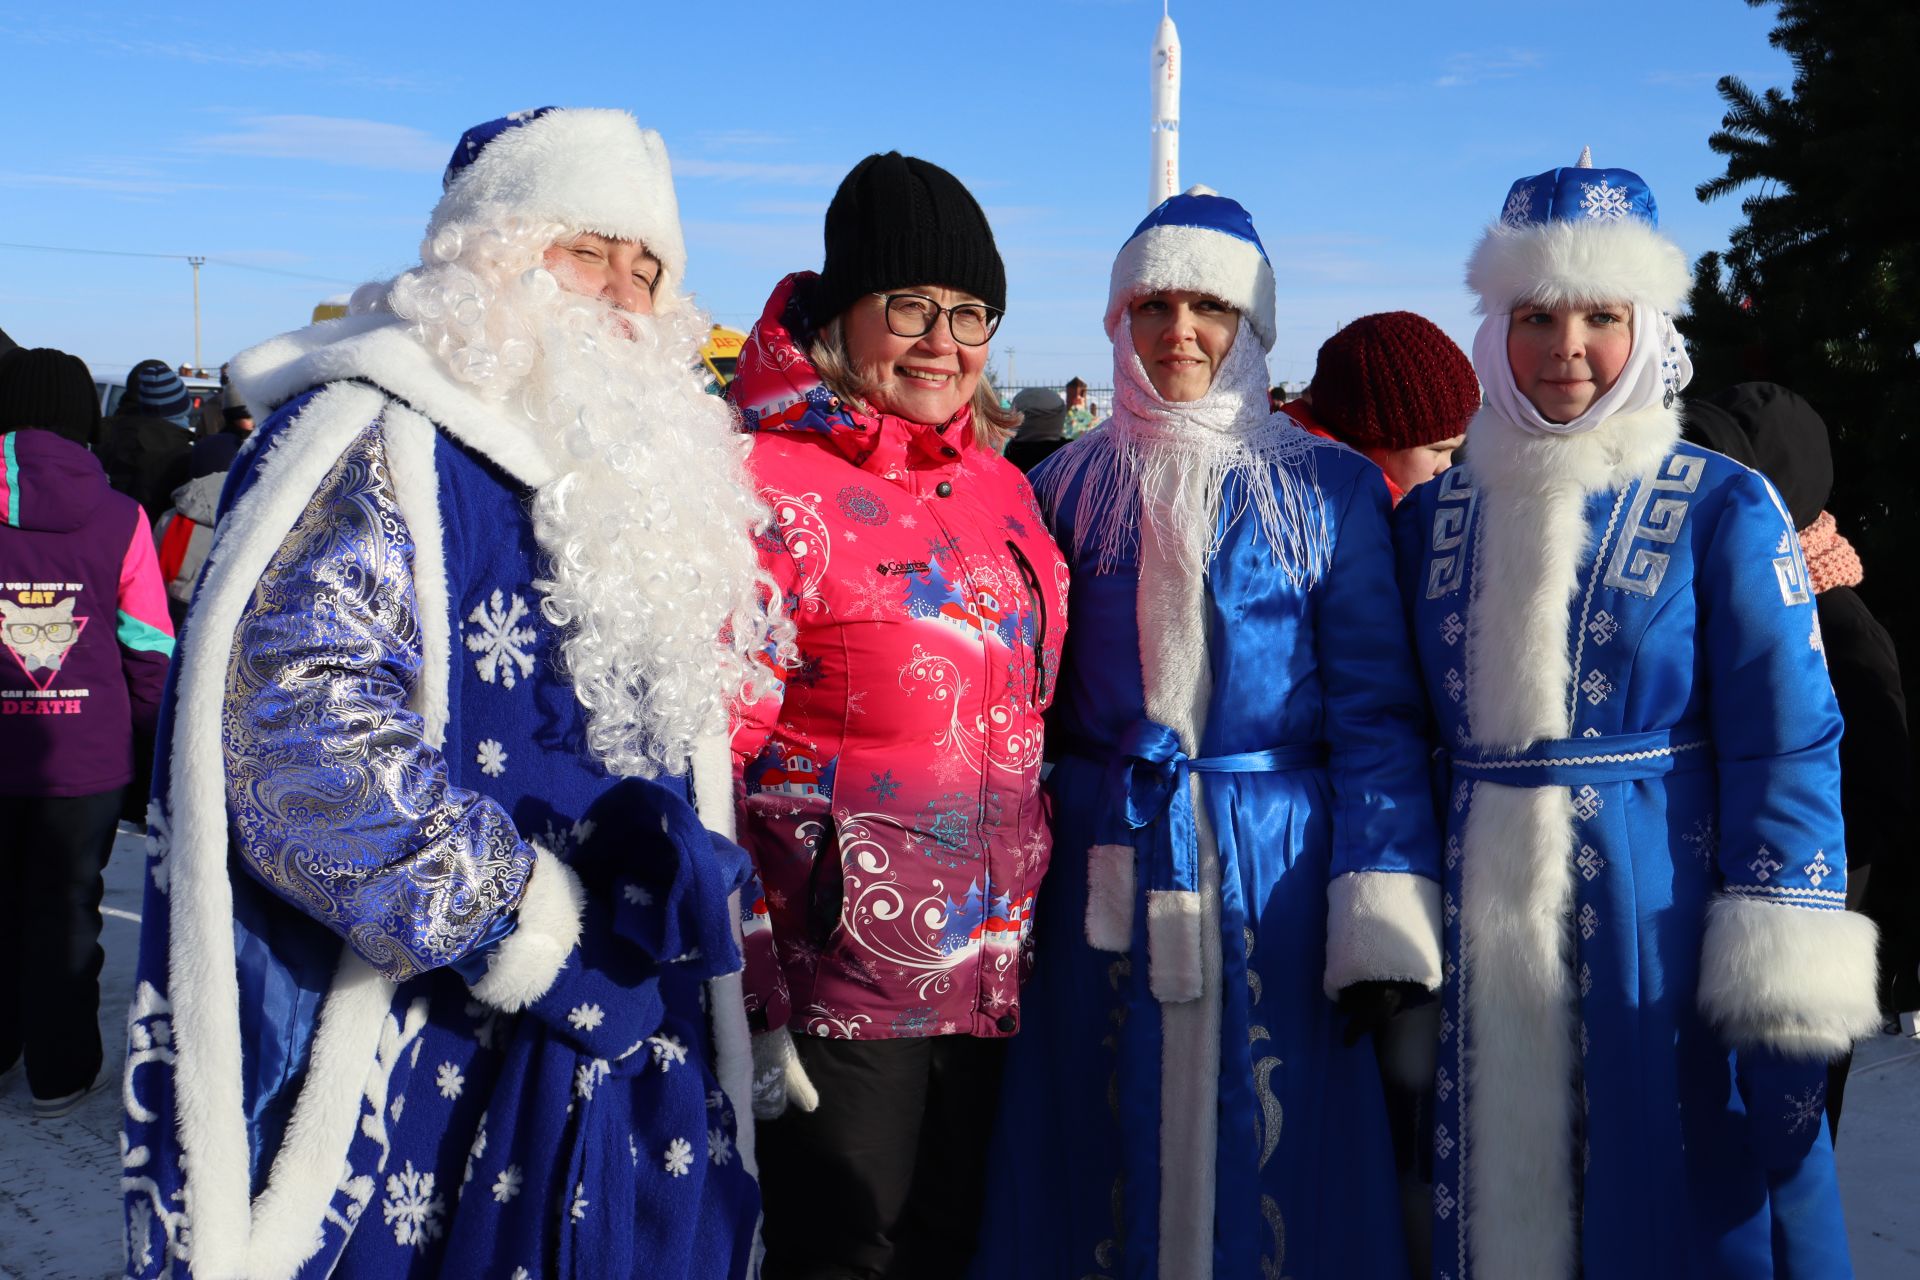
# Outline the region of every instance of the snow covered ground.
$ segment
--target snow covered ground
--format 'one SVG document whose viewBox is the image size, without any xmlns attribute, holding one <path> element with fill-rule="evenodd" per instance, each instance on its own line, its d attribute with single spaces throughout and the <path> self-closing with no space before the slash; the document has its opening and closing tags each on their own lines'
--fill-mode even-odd
<svg viewBox="0 0 1920 1280">
<path fill-rule="evenodd" d="M 0 1276 L 10 1280 L 96 1280 L 119 1275 L 121 1255 L 118 1065 L 124 1048 L 124 1011 L 131 993 L 141 897 L 140 838 L 123 831 L 106 879 L 102 1023 L 109 1063 L 106 1083 L 72 1115 L 54 1122 L 35 1123 L 19 1072 L 0 1096 Z M 1839 1158 L 1854 1259 L 1860 1280 L 1906 1280 L 1920 1273 L 1920 1040 L 1883 1037 L 1863 1045 L 1856 1058 L 1846 1098 Z"/>
</svg>

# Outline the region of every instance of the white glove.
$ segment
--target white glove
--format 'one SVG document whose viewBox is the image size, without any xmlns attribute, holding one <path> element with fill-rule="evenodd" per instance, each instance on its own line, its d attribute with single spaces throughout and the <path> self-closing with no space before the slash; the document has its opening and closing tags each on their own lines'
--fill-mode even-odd
<svg viewBox="0 0 1920 1280">
<path fill-rule="evenodd" d="M 790 1103 L 807 1112 L 815 1110 L 819 1103 L 818 1092 L 806 1073 L 789 1030 L 783 1027 L 772 1031 L 757 1033 L 752 1037 L 752 1055 L 753 1059 L 752 1110 L 757 1119 L 773 1119 L 784 1113 Z"/>
</svg>

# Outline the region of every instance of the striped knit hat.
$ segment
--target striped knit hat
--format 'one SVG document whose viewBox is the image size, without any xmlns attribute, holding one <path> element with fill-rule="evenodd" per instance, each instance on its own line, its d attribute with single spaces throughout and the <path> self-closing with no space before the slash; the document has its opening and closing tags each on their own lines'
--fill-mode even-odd
<svg viewBox="0 0 1920 1280">
<path fill-rule="evenodd" d="M 171 420 L 186 429 L 192 408 L 192 399 L 183 381 L 168 365 L 158 360 L 145 360 L 135 365 L 128 375 L 126 391 L 116 411 L 122 414 L 150 416 Z"/>
</svg>

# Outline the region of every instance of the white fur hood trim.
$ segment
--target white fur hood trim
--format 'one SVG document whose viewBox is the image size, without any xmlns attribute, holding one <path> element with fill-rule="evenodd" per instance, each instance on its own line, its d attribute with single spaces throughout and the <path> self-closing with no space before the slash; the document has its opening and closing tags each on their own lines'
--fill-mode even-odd
<svg viewBox="0 0 1920 1280">
<path fill-rule="evenodd" d="M 1232 305 L 1255 331 L 1265 350 L 1270 351 L 1275 341 L 1275 286 L 1272 268 L 1257 246 L 1226 233 L 1187 226 L 1158 225 L 1137 234 L 1122 248 L 1113 265 L 1105 323 L 1108 338 L 1113 338 L 1121 314 L 1132 299 L 1158 290 L 1177 289 L 1206 293 Z"/>
<path fill-rule="evenodd" d="M 272 338 L 233 357 L 229 375 L 245 402 L 262 410 L 272 410 L 303 393 L 327 383 L 354 380 L 369 382 L 427 417 L 447 433 L 490 459 L 529 488 L 537 488 L 554 478 L 555 468 L 529 425 L 515 422 L 503 408 L 487 403 L 456 381 L 441 362 L 414 338 L 405 322 L 386 314 L 368 314 L 327 321 Z"/>
<path fill-rule="evenodd" d="M 558 109 L 502 132 L 487 143 L 473 162 L 457 173 L 430 217 L 428 240 L 450 225 L 497 226 L 512 218 L 553 221 L 575 231 L 587 231 L 643 245 L 663 265 L 655 300 L 661 311 L 671 310 L 684 281 L 686 252 L 667 150 L 658 132 L 640 127 L 631 114 L 614 108 Z"/>
<path fill-rule="evenodd" d="M 1685 255 L 1672 241 L 1638 219 L 1627 218 L 1611 222 L 1557 220 L 1523 227 L 1495 224 L 1486 230 L 1469 258 L 1466 283 L 1479 296 L 1478 311 L 1497 315 L 1525 301 L 1551 307 L 1567 304 L 1630 301 L 1668 312 L 1679 310 L 1692 285 Z"/>
<path fill-rule="evenodd" d="M 1589 431 L 1570 435 L 1549 436 L 1532 433 L 1483 406 L 1468 428 L 1469 457 L 1476 485 L 1488 494 L 1517 495 L 1569 484 L 1588 494 L 1615 489 L 1653 471 L 1681 439 L 1681 423 L 1676 411 L 1660 406 L 1613 417 Z"/>
<path fill-rule="evenodd" d="M 1846 1052 L 1854 1041 L 1872 1033 L 1880 1021 L 1875 985 L 1877 929 L 1866 916 L 1844 910 L 1811 908 L 1721 895 L 1710 904 L 1697 995 L 1697 1007 L 1735 1049 L 1767 1047 L 1789 1056 L 1831 1060 Z"/>
</svg>

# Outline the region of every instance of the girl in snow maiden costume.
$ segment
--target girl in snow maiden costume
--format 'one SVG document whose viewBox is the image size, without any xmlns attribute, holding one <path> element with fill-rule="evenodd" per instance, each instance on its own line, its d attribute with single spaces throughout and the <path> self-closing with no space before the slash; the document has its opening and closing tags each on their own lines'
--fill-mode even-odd
<svg viewBox="0 0 1920 1280">
<path fill-rule="evenodd" d="M 749 1062 L 731 893 L 749 871 L 732 829 L 725 710 L 772 637 L 759 613 L 750 529 L 765 513 L 743 489 L 744 442 L 692 372 L 707 322 L 683 300 L 684 249 L 664 146 L 622 111 L 537 109 L 475 127 L 457 145 L 417 268 L 357 293 L 352 315 L 257 346 L 231 365 L 249 404 L 275 407 L 237 463 L 163 708 L 170 753 L 155 782 L 142 942 L 124 1088 L 128 1275 L 143 1277 L 736 1277 L 745 1275 L 757 1207 L 745 1106 Z"/>
<path fill-rule="evenodd" d="M 1690 284 L 1682 251 L 1657 233 L 1654 196 L 1633 172 L 1592 168 L 1582 163 L 1519 180 L 1472 255 L 1467 274 L 1485 316 L 1473 354 L 1488 400 L 1469 430 L 1469 461 L 1413 494 L 1396 515 L 1396 540 L 1424 678 L 1451 764 L 1446 846 L 1447 983 L 1435 1093 L 1435 1272 L 1448 1280 L 1575 1277 L 1830 1277 L 1851 1275 L 1823 1112 L 1824 1063 L 1875 1026 L 1873 925 L 1844 911 L 1846 879 L 1836 754 L 1840 730 L 1803 557 L 1781 499 L 1759 474 L 1682 439 L 1674 401 L 1691 368 L 1668 316 Z"/>
<path fill-rule="evenodd" d="M 1034 472 L 1043 510 L 1070 560 L 1072 616 L 1054 725 L 1056 856 L 1038 908 L 1027 1026 L 1012 1044 L 995 1155 L 995 1182 L 977 1275 L 1106 1278 L 1287 1276 L 1305 1280 L 1403 1277 L 1407 1272 L 1381 1079 L 1359 1027 L 1440 985 L 1438 847 L 1427 775 L 1423 705 L 1392 580 L 1387 488 L 1373 463 L 1268 411 L 1266 357 L 1274 330 L 1274 278 L 1249 217 L 1239 204 L 1198 187 L 1155 208 L 1117 257 L 1105 322 L 1115 353 L 1115 414 Z M 1336 997 L 1360 1018 L 1344 1037 Z"/>
</svg>

